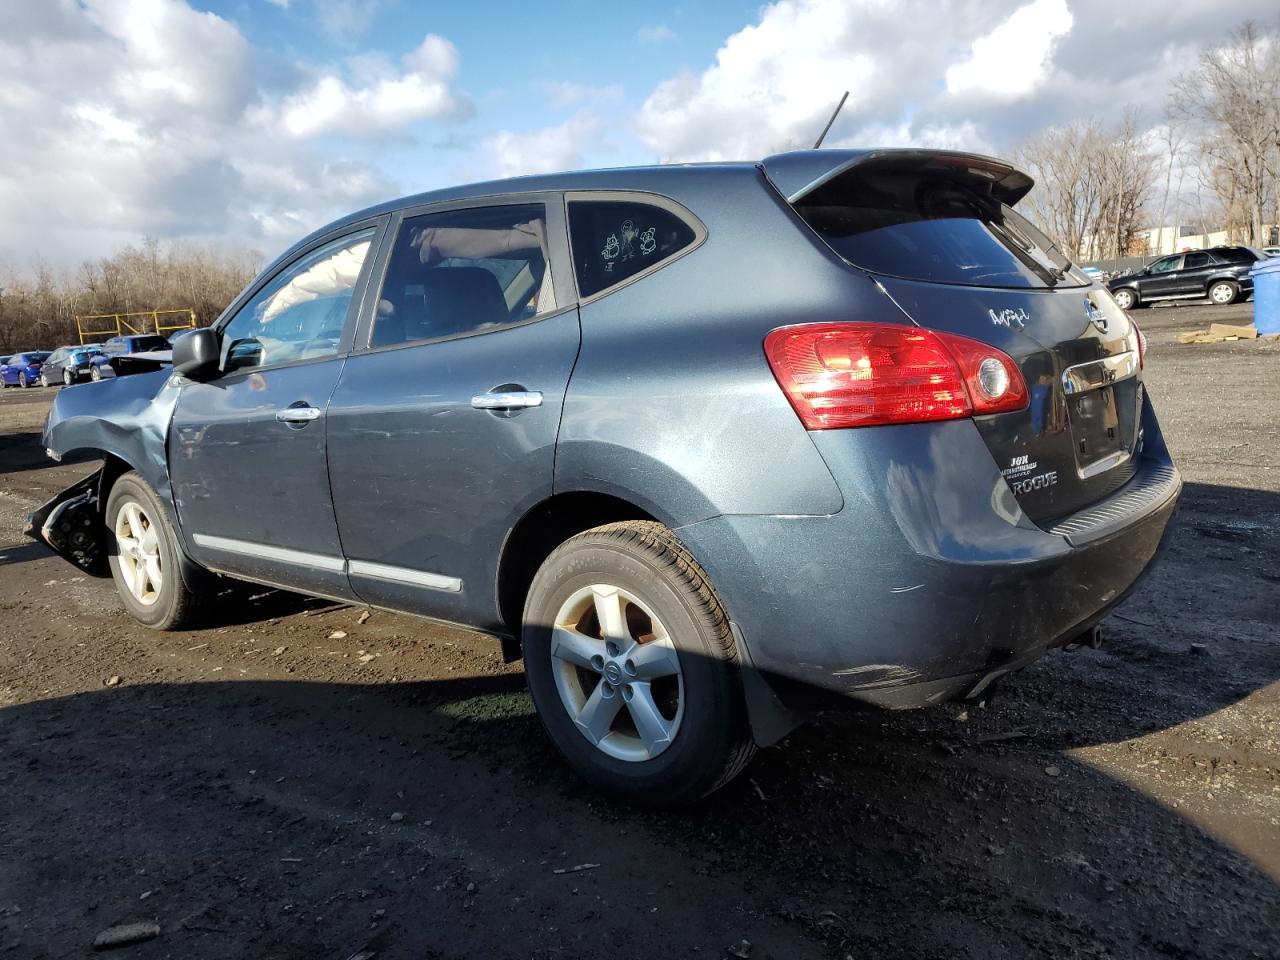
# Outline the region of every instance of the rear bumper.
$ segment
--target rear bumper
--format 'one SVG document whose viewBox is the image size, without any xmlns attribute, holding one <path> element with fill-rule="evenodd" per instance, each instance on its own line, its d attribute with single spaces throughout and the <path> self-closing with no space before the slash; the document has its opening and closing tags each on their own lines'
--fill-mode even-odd
<svg viewBox="0 0 1280 960">
<path fill-rule="evenodd" d="M 845 508 L 836 515 L 821 517 L 725 516 L 680 528 L 677 533 L 709 573 L 741 634 L 755 667 L 769 677 L 887 707 L 909 707 L 978 694 L 996 678 L 1079 636 L 1125 597 L 1152 563 L 1165 537 L 1181 487 L 1148 404 L 1144 414 L 1146 449 L 1135 479 L 1089 513 L 1069 534 L 1046 532 L 1023 516 L 970 420 L 862 431 L 855 443 L 843 430 L 813 436 L 845 493 Z M 1145 483 L 1154 495 L 1135 497 L 1135 486 Z"/>
</svg>

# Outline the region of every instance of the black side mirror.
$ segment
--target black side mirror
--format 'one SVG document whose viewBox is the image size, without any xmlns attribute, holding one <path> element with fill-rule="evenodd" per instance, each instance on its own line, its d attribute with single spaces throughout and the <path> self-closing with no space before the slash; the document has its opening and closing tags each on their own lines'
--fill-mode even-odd
<svg viewBox="0 0 1280 960">
<path fill-rule="evenodd" d="M 172 348 L 172 365 L 175 372 L 191 379 L 199 379 L 210 376 L 217 368 L 219 357 L 219 344 L 217 334 L 211 329 L 201 327 L 176 339 Z"/>
</svg>

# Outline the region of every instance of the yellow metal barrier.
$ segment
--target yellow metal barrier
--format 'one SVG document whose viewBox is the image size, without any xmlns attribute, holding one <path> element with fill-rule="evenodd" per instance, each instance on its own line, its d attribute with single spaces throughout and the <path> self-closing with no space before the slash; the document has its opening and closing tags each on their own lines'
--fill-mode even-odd
<svg viewBox="0 0 1280 960">
<path fill-rule="evenodd" d="M 197 324 L 194 310 L 189 308 L 158 310 L 76 316 L 77 328 L 81 344 L 89 342 L 88 338 L 106 338 L 125 335 L 162 334 L 173 331 L 195 328 Z M 98 321 L 102 322 L 103 329 L 86 329 L 86 324 L 93 324 Z"/>
</svg>

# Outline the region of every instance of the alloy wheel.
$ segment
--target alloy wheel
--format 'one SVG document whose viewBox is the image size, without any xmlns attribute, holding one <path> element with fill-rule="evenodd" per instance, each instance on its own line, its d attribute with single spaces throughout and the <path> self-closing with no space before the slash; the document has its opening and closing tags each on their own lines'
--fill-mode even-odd
<svg viewBox="0 0 1280 960">
<path fill-rule="evenodd" d="M 1115 294 L 1115 298 L 1118 305 L 1123 309 L 1127 310 L 1131 308 L 1133 304 L 1133 298 L 1131 292 L 1122 289 Z"/>
<path fill-rule="evenodd" d="M 1213 302 L 1220 305 L 1227 304 L 1231 302 L 1235 293 L 1229 284 L 1221 283 L 1213 286 L 1210 291 L 1210 297 Z"/>
<path fill-rule="evenodd" d="M 63 380 L 64 386 L 69 386 L 73 384 L 73 378 L 69 369 L 64 369 L 63 374 Z"/>
<path fill-rule="evenodd" d="M 116 516 L 114 527 L 120 576 L 127 589 L 140 604 L 150 606 L 158 600 L 163 583 L 163 574 L 158 528 L 139 503 L 129 500 L 122 505 Z"/>
<path fill-rule="evenodd" d="M 43 370 L 40 376 L 40 383 L 42 387 L 48 388 L 50 385 L 47 375 Z"/>
<path fill-rule="evenodd" d="M 556 687 L 563 705 L 579 732 L 605 754 L 623 761 L 638 762 L 653 759 L 670 747 L 679 730 L 684 711 L 684 684 L 678 655 L 671 637 L 648 605 L 631 593 L 611 584 L 595 584 L 576 591 L 563 603 L 555 619 L 550 648 Z"/>
</svg>

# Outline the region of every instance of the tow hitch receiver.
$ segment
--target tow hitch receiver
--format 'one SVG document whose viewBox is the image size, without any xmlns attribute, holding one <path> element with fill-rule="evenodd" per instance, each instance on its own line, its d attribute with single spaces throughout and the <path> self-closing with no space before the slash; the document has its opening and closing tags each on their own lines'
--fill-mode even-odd
<svg viewBox="0 0 1280 960">
<path fill-rule="evenodd" d="M 25 535 L 45 544 L 77 567 L 95 576 L 106 576 L 109 572 L 106 560 L 106 531 L 102 521 L 98 495 L 101 477 L 100 470 L 71 486 L 29 514 L 23 531 Z"/>
</svg>

